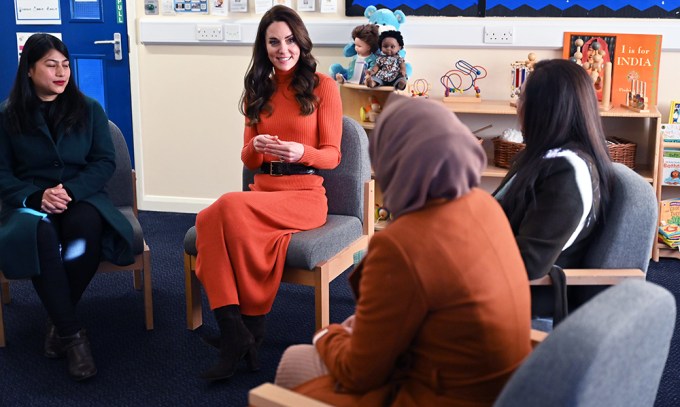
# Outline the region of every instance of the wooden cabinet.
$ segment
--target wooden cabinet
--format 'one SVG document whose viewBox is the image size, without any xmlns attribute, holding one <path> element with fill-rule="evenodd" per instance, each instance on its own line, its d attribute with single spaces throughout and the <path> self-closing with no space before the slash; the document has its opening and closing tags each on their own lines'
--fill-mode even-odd
<svg viewBox="0 0 680 407">
<path fill-rule="evenodd" d="M 664 144 L 660 137 L 661 114 L 656 107 L 649 108 L 650 112 L 638 113 L 622 107 L 613 107 L 610 111 L 601 112 L 606 137 L 619 137 L 637 144 L 635 170 L 652 185 L 659 201 L 666 195 L 677 194 L 679 187 L 661 187 L 663 150 Z M 483 100 L 479 103 L 451 103 L 441 102 L 451 111 L 457 114 L 462 121 L 473 129 L 481 127 L 487 123 L 494 123 L 496 134 L 500 134 L 503 128 L 516 126 L 516 108 L 511 106 L 507 100 Z M 344 114 L 357 120 L 367 131 L 370 138 L 370 132 L 374 127 L 374 123 L 363 122 L 360 117 L 360 109 L 369 105 L 369 97 L 375 97 L 382 106 L 388 96 L 395 91 L 393 87 L 368 88 L 362 85 L 342 84 L 340 88 L 343 105 Z M 494 166 L 492 162 L 493 156 L 491 142 L 487 140 L 484 144 L 490 161 L 483 174 L 484 182 L 498 183 L 507 173 L 506 169 Z M 680 258 L 680 252 L 655 241 L 651 257 L 656 261 L 661 257 L 671 257 Z M 379 188 L 376 187 L 376 204 L 382 204 Z M 495 125 L 501 123 L 500 127 Z"/>
<path fill-rule="evenodd" d="M 370 132 L 375 128 L 375 122 L 362 120 L 361 113 L 361 109 L 370 107 L 371 99 L 375 99 L 380 106 L 384 106 L 386 99 L 393 93 L 400 93 L 392 86 L 385 86 L 372 88 L 362 85 L 345 83 L 339 85 L 341 97 L 343 105 L 343 114 L 352 118 L 363 126 L 370 138 Z M 378 208 L 383 205 L 382 193 L 380 189 L 376 184 L 375 191 L 375 203 Z M 387 224 L 383 221 L 376 219 L 375 230 L 381 230 Z"/>
</svg>

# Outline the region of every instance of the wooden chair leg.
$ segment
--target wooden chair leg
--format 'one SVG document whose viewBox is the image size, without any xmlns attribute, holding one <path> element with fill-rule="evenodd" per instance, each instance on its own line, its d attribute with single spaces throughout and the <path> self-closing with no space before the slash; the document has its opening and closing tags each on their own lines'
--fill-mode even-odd
<svg viewBox="0 0 680 407">
<path fill-rule="evenodd" d="M 11 301 L 9 285 L 9 281 L 4 280 L 1 284 L 0 282 L 2 292 L 1 293 L 1 299 L 3 304 L 9 304 Z"/>
<path fill-rule="evenodd" d="M 185 296 L 187 325 L 187 329 L 194 330 L 202 325 L 202 308 L 200 283 L 194 272 L 196 258 L 186 253 L 184 255 L 185 283 Z"/>
<path fill-rule="evenodd" d="M 330 312 L 330 292 L 329 288 L 330 280 L 330 272 L 328 267 L 321 266 L 323 267 L 318 267 L 314 270 L 315 276 L 315 322 L 316 320 L 315 332 L 330 324 L 329 310 Z"/>
<path fill-rule="evenodd" d="M 134 270 L 133 273 L 133 286 L 135 290 L 141 290 L 143 285 L 143 270 Z"/>
<path fill-rule="evenodd" d="M 0 302 L 0 348 L 4 348 L 6 344 L 5 339 L 4 316 L 4 308 L 2 303 L 4 303 L 4 295 L 3 293 L 3 298 Z"/>
<path fill-rule="evenodd" d="M 144 268 L 142 272 L 143 280 L 144 298 L 145 318 L 146 330 L 153 330 L 154 326 L 153 315 L 152 283 L 151 277 L 152 269 L 151 271 L 150 252 L 147 246 L 143 253 L 143 260 Z M 138 270 L 133 273 L 138 276 Z"/>
</svg>

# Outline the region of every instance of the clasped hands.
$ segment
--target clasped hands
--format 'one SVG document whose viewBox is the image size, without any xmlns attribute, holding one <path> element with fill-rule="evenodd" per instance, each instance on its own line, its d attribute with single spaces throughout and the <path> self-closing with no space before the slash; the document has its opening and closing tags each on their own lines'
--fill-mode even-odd
<svg viewBox="0 0 680 407">
<path fill-rule="evenodd" d="M 284 162 L 294 163 L 299 161 L 304 153 L 304 145 L 296 142 L 279 140 L 278 136 L 274 136 L 267 134 L 259 134 L 253 140 L 253 148 L 259 153 L 272 155 L 277 157 Z"/>
<path fill-rule="evenodd" d="M 64 212 L 67 208 L 67 206 L 71 199 L 62 184 L 58 184 L 57 186 L 44 190 L 41 202 L 41 210 L 46 213 L 51 214 L 59 214 Z"/>
</svg>

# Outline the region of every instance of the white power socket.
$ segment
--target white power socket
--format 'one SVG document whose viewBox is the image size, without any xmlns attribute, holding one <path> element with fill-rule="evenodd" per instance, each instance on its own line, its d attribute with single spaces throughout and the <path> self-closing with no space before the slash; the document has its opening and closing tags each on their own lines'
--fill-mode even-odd
<svg viewBox="0 0 680 407">
<path fill-rule="evenodd" d="M 224 24 L 224 35 L 226 40 L 229 41 L 240 41 L 241 39 L 241 25 L 239 24 Z"/>
<path fill-rule="evenodd" d="M 497 27 L 484 27 L 484 38 L 483 42 L 487 44 L 512 44 L 514 40 L 514 27 L 508 26 L 499 26 Z"/>
<path fill-rule="evenodd" d="M 200 41 L 224 41 L 224 31 L 222 25 L 196 25 L 196 39 Z"/>
</svg>

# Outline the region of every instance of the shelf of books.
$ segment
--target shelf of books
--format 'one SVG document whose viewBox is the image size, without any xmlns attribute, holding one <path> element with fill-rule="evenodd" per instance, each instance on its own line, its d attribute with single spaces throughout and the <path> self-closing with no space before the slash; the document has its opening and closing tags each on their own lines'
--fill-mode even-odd
<svg viewBox="0 0 680 407">
<path fill-rule="evenodd" d="M 680 259 L 680 187 L 680 162 L 680 124 L 671 116 L 669 124 L 661 124 L 660 128 L 663 150 L 660 180 L 662 188 L 660 206 L 658 240 L 657 246 L 661 257 L 671 257 Z"/>
</svg>

